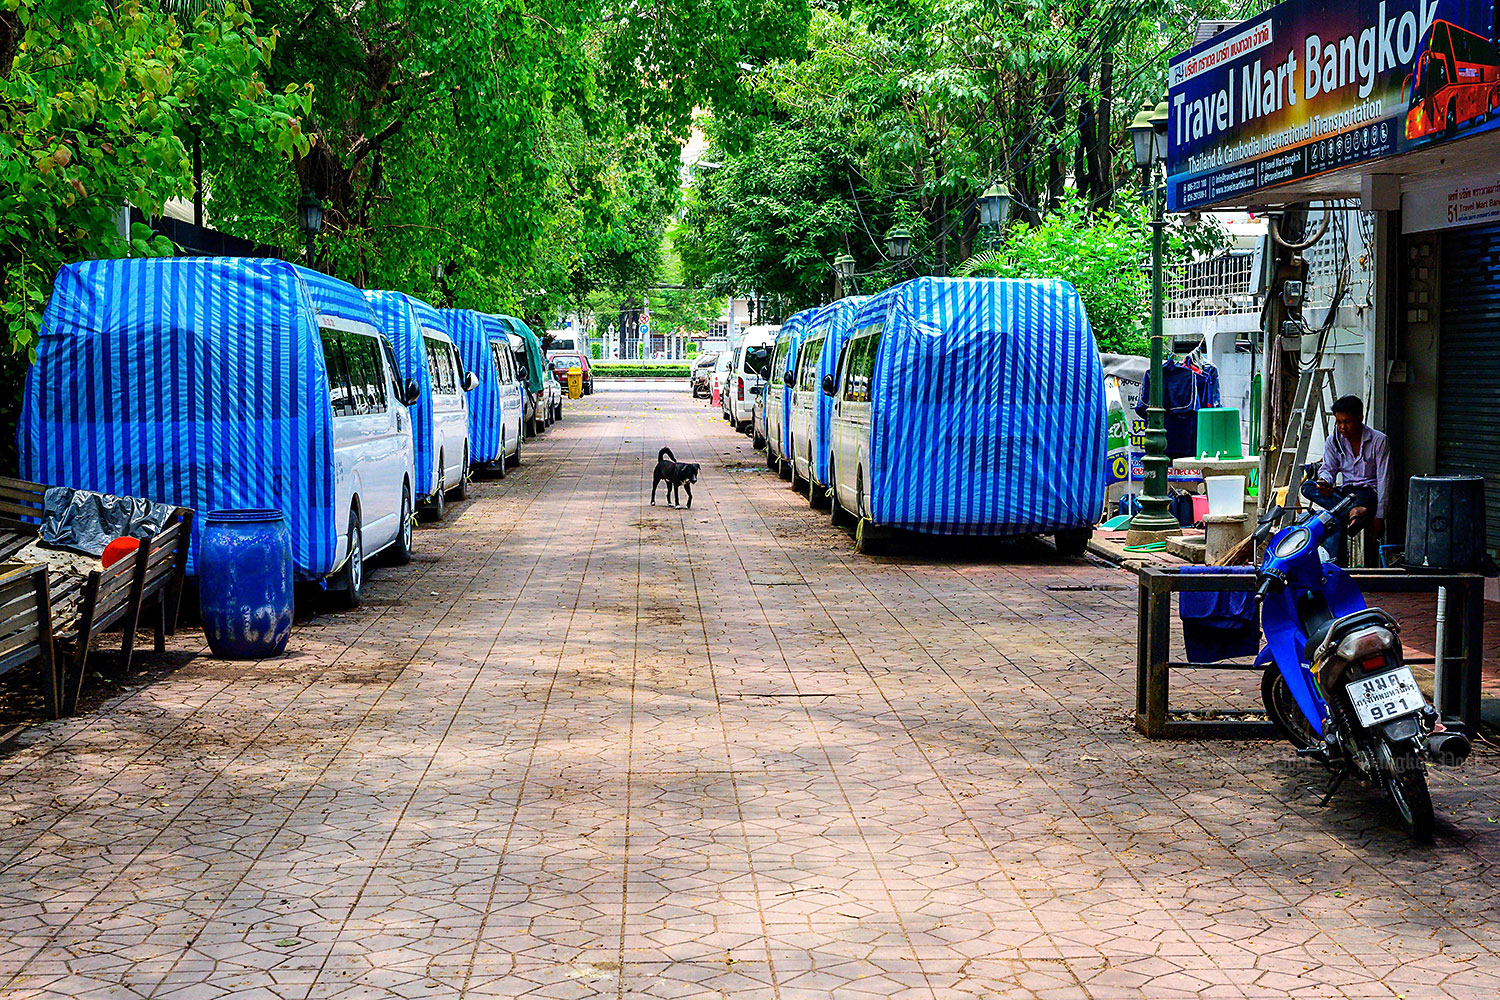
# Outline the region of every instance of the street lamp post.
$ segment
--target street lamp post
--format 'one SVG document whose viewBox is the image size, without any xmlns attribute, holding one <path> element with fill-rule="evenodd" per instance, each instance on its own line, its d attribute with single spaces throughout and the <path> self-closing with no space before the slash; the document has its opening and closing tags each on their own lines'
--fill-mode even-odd
<svg viewBox="0 0 1500 1000">
<path fill-rule="evenodd" d="M 1145 482 L 1138 511 L 1130 520 L 1128 545 L 1153 541 L 1166 534 L 1180 533 L 1180 524 L 1171 513 L 1167 489 L 1168 465 L 1164 419 L 1163 259 L 1166 221 L 1162 187 L 1159 176 L 1164 163 L 1168 114 L 1166 102 L 1153 105 L 1148 102 L 1137 114 L 1129 127 L 1137 165 L 1141 170 L 1151 207 L 1152 251 L 1152 295 L 1149 392 L 1144 457 Z"/>
<path fill-rule="evenodd" d="M 855 259 L 847 253 L 836 258 L 833 264 L 837 280 L 835 299 L 844 298 L 846 286 L 854 276 L 856 265 Z"/>
<path fill-rule="evenodd" d="M 903 227 L 898 227 L 890 230 L 886 237 L 887 250 L 891 259 L 895 261 L 904 261 L 909 257 L 911 248 L 912 238 L 910 231 Z"/>
<path fill-rule="evenodd" d="M 315 250 L 314 239 L 323 229 L 324 211 L 321 201 L 311 189 L 307 188 L 303 192 L 298 204 L 299 225 L 304 234 L 306 242 L 306 262 L 309 269 L 315 266 Z"/>
<path fill-rule="evenodd" d="M 1015 199 L 1007 183 L 1000 181 L 987 189 L 978 200 L 981 228 L 986 232 L 986 249 L 993 249 L 999 244 L 1003 229 L 1013 213 Z"/>
</svg>

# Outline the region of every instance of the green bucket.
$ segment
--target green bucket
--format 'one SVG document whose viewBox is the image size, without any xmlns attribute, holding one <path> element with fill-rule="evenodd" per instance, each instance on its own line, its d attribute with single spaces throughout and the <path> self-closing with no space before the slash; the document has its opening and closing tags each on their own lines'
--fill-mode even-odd
<svg viewBox="0 0 1500 1000">
<path fill-rule="evenodd" d="M 1239 413 L 1237 409 L 1225 407 L 1199 409 L 1197 416 L 1197 431 L 1198 459 L 1239 459 L 1244 457 L 1241 440 Z"/>
</svg>

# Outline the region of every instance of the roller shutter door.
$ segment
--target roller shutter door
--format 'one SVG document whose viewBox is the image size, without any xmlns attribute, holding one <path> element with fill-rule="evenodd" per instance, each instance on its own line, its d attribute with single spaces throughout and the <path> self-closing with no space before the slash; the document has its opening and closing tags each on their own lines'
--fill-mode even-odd
<svg viewBox="0 0 1500 1000">
<path fill-rule="evenodd" d="M 1443 268 L 1441 292 L 1442 319 L 1436 454 L 1440 474 L 1478 474 L 1485 477 L 1488 548 L 1500 548 L 1500 226 L 1446 233 L 1442 253 Z"/>
</svg>

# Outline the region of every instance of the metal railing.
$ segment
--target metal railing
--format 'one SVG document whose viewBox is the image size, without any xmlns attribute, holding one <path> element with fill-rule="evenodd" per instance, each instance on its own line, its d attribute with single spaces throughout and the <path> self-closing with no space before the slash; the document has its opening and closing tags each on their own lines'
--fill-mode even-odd
<svg viewBox="0 0 1500 1000">
<path fill-rule="evenodd" d="M 1250 252 L 1235 251 L 1202 260 L 1169 266 L 1166 277 L 1166 306 L 1165 315 L 1167 319 L 1187 319 L 1212 316 L 1253 314 L 1259 311 L 1260 305 L 1253 291 L 1253 256 Z"/>
</svg>

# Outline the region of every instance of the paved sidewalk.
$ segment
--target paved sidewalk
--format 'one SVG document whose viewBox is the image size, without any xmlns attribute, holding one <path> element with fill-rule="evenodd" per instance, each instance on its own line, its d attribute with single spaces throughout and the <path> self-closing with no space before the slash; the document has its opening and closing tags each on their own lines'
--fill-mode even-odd
<svg viewBox="0 0 1500 1000">
<path fill-rule="evenodd" d="M 527 451 L 521 473 L 481 485 L 444 525 L 419 532 L 415 564 L 376 572 L 365 609 L 318 618 L 296 630 L 290 656 L 258 665 L 196 659 L 166 679 L 112 701 L 94 715 L 33 728 L 0 762 L 0 995 L 8 997 L 616 997 L 856 998 L 1493 997 L 1499 992 L 1500 806 L 1495 751 L 1486 745 L 1464 772 L 1434 776 L 1441 835 L 1432 848 L 1412 849 L 1379 798 L 1355 787 L 1318 809 L 1319 774 L 1272 743 L 1151 743 L 1133 734 L 1133 579 L 1115 568 L 1055 560 L 1047 546 L 926 545 L 870 560 L 764 468 L 763 458 L 682 387 L 619 391 L 601 387 Z M 650 467 L 661 444 L 705 466 L 691 511 L 647 506 Z M 1258 691 L 1244 674 L 1181 683 L 1177 705 L 1258 704 Z"/>
</svg>

